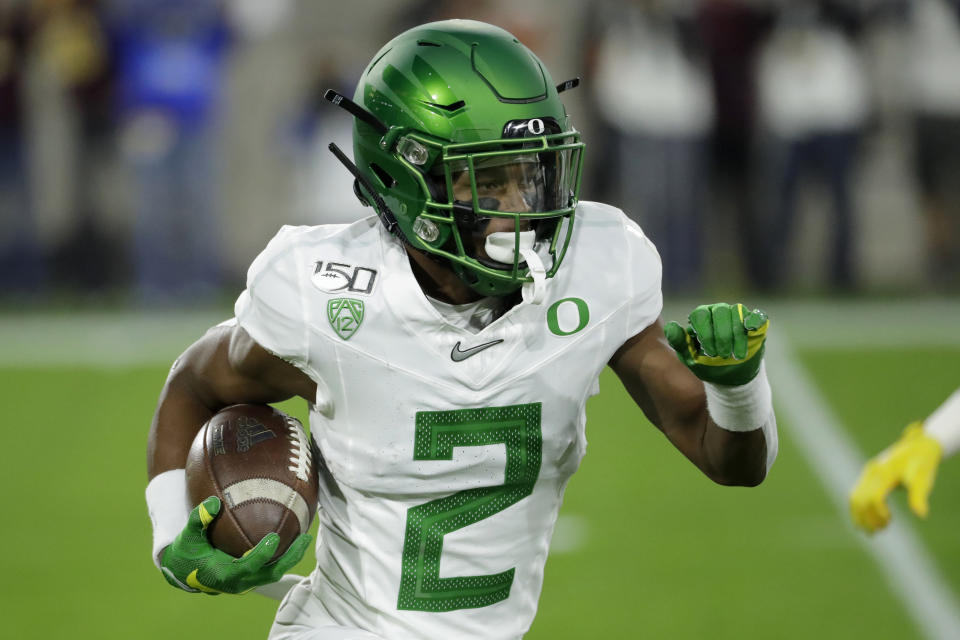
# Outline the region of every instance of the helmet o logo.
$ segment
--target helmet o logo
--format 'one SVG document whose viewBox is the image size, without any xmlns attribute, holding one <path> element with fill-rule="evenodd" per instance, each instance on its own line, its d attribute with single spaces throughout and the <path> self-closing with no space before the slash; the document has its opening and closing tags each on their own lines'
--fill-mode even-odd
<svg viewBox="0 0 960 640">
<path fill-rule="evenodd" d="M 557 301 L 547 310 L 547 322 L 549 330 L 554 334 L 561 337 L 574 334 L 586 327 L 590 319 L 589 308 L 584 300 L 574 297 L 569 297 Z"/>
<path fill-rule="evenodd" d="M 543 120 L 536 118 L 528 121 L 527 126 L 529 132 L 534 135 L 538 135 L 543 134 L 545 130 L 545 126 Z"/>
</svg>

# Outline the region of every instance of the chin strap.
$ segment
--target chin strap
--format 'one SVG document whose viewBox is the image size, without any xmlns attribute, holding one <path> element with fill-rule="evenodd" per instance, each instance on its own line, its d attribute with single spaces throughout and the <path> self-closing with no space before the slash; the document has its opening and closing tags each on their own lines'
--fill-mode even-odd
<svg viewBox="0 0 960 640">
<path fill-rule="evenodd" d="M 533 281 L 524 283 L 522 287 L 522 298 L 524 302 L 538 305 L 542 303 L 545 298 L 547 285 L 546 276 L 546 271 L 539 256 L 533 248 L 522 247 L 520 252 L 526 262 Z"/>
</svg>

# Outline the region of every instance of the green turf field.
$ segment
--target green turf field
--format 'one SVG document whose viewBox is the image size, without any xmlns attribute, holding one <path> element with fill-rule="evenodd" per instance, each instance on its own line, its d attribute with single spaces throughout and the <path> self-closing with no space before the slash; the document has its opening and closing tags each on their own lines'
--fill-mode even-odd
<svg viewBox="0 0 960 640">
<path fill-rule="evenodd" d="M 872 352 L 854 352 L 815 350 L 800 352 L 803 362 L 822 384 L 824 394 L 837 411 L 854 438 L 864 451 L 875 452 L 885 447 L 892 438 L 891 431 L 923 417 L 960 386 L 960 348 L 931 348 L 922 349 L 885 349 Z M 934 554 L 956 593 L 960 594 L 960 513 L 956 506 L 960 492 L 960 465 L 947 463 L 941 466 L 937 476 L 936 487 L 930 499 L 931 515 L 928 521 L 913 521 L 914 527 Z M 907 512 L 905 494 L 899 492 L 894 500 Z M 876 375 L 864 376 L 865 371 L 876 372 Z"/>
<path fill-rule="evenodd" d="M 546 574 L 539 614 L 528 637 L 533 639 L 594 638 L 914 638 L 921 633 L 889 579 L 842 514 L 792 436 L 805 426 L 780 417 L 780 455 L 766 483 L 755 489 L 717 487 L 704 478 L 645 421 L 609 371 L 601 378 L 601 393 L 588 404 L 588 455 L 570 484 Z M 175 638 L 191 636 L 236 639 L 265 637 L 276 603 L 257 595 L 210 597 L 179 592 L 166 585 L 149 559 L 150 529 L 144 503 L 146 431 L 168 364 L 111 358 L 60 365 L 47 353 L 31 364 L 21 355 L 31 351 L 0 330 L 0 401 L 6 409 L 6 444 L 0 476 L 6 491 L 0 595 L 4 614 L 3 638 Z M 954 389 L 960 379 L 960 347 L 898 347 L 887 339 L 883 347 L 819 348 L 807 341 L 797 347 L 797 358 L 861 451 L 872 454 L 890 442 L 908 420 L 925 415 Z M 954 460 L 942 466 L 928 522 L 911 523 L 955 593 L 960 593 L 960 510 L 953 508 L 960 494 L 960 465 Z M 46 351 L 73 338 L 60 332 L 49 335 Z M 3 353 L 22 354 L 4 365 Z M 16 326 L 17 319 L 6 318 L 0 328 Z M 303 417 L 302 406 L 284 406 Z M 775 399 L 787 392 L 774 386 Z"/>
</svg>

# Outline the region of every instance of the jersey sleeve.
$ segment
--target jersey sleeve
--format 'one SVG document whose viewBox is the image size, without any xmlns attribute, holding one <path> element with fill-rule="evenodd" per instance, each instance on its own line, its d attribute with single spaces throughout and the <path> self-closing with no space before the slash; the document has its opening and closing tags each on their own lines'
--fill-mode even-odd
<svg viewBox="0 0 960 640">
<path fill-rule="evenodd" d="M 624 340 L 633 337 L 655 322 L 661 313 L 663 304 L 661 285 L 662 271 L 661 259 L 654 245 L 635 222 L 624 216 L 624 232 L 629 260 L 630 286 L 628 292 L 626 333 Z"/>
<path fill-rule="evenodd" d="M 953 456 L 960 448 L 960 389 L 958 389 L 924 421 L 924 429 L 928 434 L 939 441 L 943 449 L 944 457 Z"/>
<path fill-rule="evenodd" d="M 235 315 L 238 323 L 261 346 L 275 355 L 304 370 L 309 366 L 309 333 L 304 306 L 303 286 L 309 275 L 308 264 L 300 259 L 301 251 L 296 241 L 301 228 L 284 226 L 251 265 L 248 271 L 246 287 L 235 303 Z"/>
</svg>

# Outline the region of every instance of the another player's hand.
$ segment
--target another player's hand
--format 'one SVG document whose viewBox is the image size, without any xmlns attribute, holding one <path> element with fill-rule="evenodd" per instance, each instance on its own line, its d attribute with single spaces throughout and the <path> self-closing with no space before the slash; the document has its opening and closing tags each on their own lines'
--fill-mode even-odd
<svg viewBox="0 0 960 640">
<path fill-rule="evenodd" d="M 221 593 L 244 593 L 258 586 L 277 581 L 300 561 L 311 541 L 311 536 L 307 534 L 300 535 L 276 562 L 267 564 L 275 553 L 279 539 L 277 533 L 270 533 L 241 558 L 236 558 L 213 547 L 208 540 L 206 530 L 219 512 L 221 504 L 217 497 L 211 496 L 194 508 L 184 529 L 170 545 L 164 549 L 161 559 L 161 569 L 167 581 L 172 585 L 189 592 L 202 592 L 215 595 Z"/>
<path fill-rule="evenodd" d="M 742 385 L 753 379 L 758 373 L 764 352 L 766 335 L 769 324 L 767 314 L 758 309 L 751 311 L 741 304 L 716 303 L 696 307 L 689 315 L 689 323 L 686 329 L 674 321 L 667 323 L 664 329 L 667 340 L 679 357 L 700 380 L 725 385 Z"/>
<path fill-rule="evenodd" d="M 928 498 L 933 486 L 937 468 L 942 456 L 942 447 L 935 439 L 924 433 L 921 423 L 917 422 L 908 426 L 899 440 L 868 462 L 850 496 L 851 517 L 856 525 L 871 533 L 883 528 L 890 522 L 890 510 L 886 503 L 887 496 L 896 486 L 903 485 L 907 490 L 910 509 L 919 517 L 925 518 L 929 510 Z"/>
</svg>

